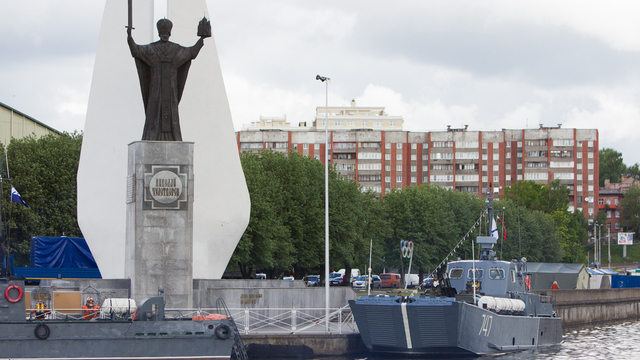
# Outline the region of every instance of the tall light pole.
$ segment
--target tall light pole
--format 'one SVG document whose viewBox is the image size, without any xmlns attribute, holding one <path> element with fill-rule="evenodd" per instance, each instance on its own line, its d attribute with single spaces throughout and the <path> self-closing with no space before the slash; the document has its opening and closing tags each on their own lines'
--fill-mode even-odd
<svg viewBox="0 0 640 360">
<path fill-rule="evenodd" d="M 325 120 L 325 306 L 326 332 L 329 332 L 329 303 L 330 299 L 329 292 L 329 213 L 329 175 L 328 171 L 329 155 L 328 122 L 328 85 L 330 78 L 317 75 L 316 79 L 326 84 Z"/>
</svg>

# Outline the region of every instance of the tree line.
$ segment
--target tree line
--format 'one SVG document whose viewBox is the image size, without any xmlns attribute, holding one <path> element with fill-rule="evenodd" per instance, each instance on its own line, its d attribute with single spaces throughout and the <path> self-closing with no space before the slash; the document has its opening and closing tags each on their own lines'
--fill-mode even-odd
<svg viewBox="0 0 640 360">
<path fill-rule="evenodd" d="M 359 268 L 363 271 L 369 266 L 369 250 L 372 243 L 371 265 L 375 273 L 394 270 L 403 273 L 408 270 L 408 259 L 401 256 L 400 241 L 413 241 L 412 272 L 431 273 L 446 259 L 472 258 L 471 241 L 478 235 L 487 236 L 489 231 L 486 219 L 466 236 L 486 208 L 485 200 L 474 194 L 454 191 L 428 184 L 390 191 L 383 197 L 374 192 L 364 190 L 353 180 L 345 179 L 332 168 L 329 174 L 329 237 L 331 270 Z M 240 157 L 251 199 L 250 221 L 228 265 L 228 271 L 237 271 L 247 278 L 256 273 L 266 273 L 270 279 L 292 274 L 297 278 L 310 274 L 324 274 L 324 165 L 317 160 L 292 152 L 287 155 L 267 150 L 256 155 L 245 153 Z M 66 134 L 12 139 L 6 149 L 12 183 L 29 205 L 29 209 L 9 201 L 10 185 L 2 185 L 2 230 L 5 249 L 16 256 L 16 266 L 29 266 L 30 237 L 35 236 L 82 236 L 76 218 L 76 177 L 83 134 Z M 499 258 L 509 260 L 523 257 L 536 262 L 584 262 L 588 227 L 581 211 L 572 213 L 567 210 L 569 190 L 557 182 L 546 185 L 524 180 L 505 190 L 505 195 L 493 204 L 504 224 L 499 224 L 500 241 L 495 249 Z M 6 166 L 1 166 L 3 179 L 7 177 Z"/>
</svg>

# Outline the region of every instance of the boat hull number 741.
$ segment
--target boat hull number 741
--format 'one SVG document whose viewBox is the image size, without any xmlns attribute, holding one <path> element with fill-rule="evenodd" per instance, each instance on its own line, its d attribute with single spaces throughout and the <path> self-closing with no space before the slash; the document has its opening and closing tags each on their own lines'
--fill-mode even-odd
<svg viewBox="0 0 640 360">
<path fill-rule="evenodd" d="M 482 315 L 483 319 L 483 322 L 478 335 L 485 334 L 483 335 L 489 337 L 491 329 L 492 326 L 493 316 L 484 314 Z"/>
</svg>

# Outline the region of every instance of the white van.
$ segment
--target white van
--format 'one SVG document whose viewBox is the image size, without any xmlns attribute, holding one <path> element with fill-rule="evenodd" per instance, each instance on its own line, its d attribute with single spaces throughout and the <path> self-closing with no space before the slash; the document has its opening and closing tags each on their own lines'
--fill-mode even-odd
<svg viewBox="0 0 640 360">
<path fill-rule="evenodd" d="M 407 287 L 416 287 L 420 285 L 419 276 L 418 274 L 405 274 L 405 281 L 407 285 Z"/>
</svg>

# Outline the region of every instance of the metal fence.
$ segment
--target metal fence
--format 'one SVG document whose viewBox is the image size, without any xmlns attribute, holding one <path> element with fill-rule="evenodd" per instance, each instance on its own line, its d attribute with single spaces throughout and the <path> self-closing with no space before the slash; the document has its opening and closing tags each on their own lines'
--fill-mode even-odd
<svg viewBox="0 0 640 360">
<path fill-rule="evenodd" d="M 312 333 L 327 333 L 327 324 L 325 320 L 325 308 L 229 308 L 229 313 L 233 318 L 240 333 L 247 334 L 289 334 Z M 358 332 L 357 327 L 349 306 L 347 305 L 343 307 L 330 309 L 328 333 L 338 334 Z M 212 308 L 204 309 L 165 309 L 165 318 L 170 319 L 179 319 L 190 318 L 194 316 L 204 316 L 209 314 L 220 313 L 220 309 Z M 68 321 L 83 320 L 82 309 L 47 309 L 42 319 L 51 320 L 63 320 Z M 97 318 L 101 320 L 110 318 L 109 314 L 99 312 Z M 30 309 L 26 312 L 28 317 L 35 319 L 35 309 Z M 129 313 L 121 320 L 130 319 L 131 314 Z"/>
<path fill-rule="evenodd" d="M 312 333 L 327 333 L 327 325 L 325 315 L 325 308 L 230 308 L 229 310 L 235 321 L 239 331 L 245 334 L 289 334 Z M 348 305 L 344 307 L 335 309 L 330 309 L 329 320 L 328 333 L 336 333 L 341 334 L 346 333 L 357 332 L 357 327 L 350 309 Z"/>
</svg>

